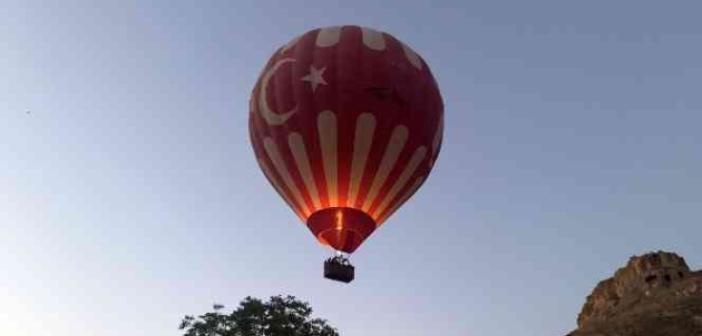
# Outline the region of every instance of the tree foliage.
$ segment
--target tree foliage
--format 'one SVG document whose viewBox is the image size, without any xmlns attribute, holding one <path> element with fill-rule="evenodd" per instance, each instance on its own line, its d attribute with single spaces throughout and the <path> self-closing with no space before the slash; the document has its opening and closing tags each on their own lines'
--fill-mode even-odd
<svg viewBox="0 0 702 336">
<path fill-rule="evenodd" d="M 327 324 L 326 320 L 311 318 L 312 310 L 308 303 L 300 301 L 292 296 L 274 296 L 265 302 L 257 298 L 247 297 L 241 302 L 237 308 L 230 313 L 223 313 L 225 306 L 218 304 L 213 304 L 213 311 L 204 314 L 197 317 L 186 315 L 181 322 L 179 329 L 185 332 L 184 336 L 339 336 L 336 330 Z"/>
</svg>

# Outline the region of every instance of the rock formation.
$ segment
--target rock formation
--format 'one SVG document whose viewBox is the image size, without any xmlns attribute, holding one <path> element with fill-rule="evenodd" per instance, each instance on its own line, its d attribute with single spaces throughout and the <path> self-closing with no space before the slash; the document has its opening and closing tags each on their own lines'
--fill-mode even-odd
<svg viewBox="0 0 702 336">
<path fill-rule="evenodd" d="M 613 277 L 600 282 L 588 297 L 577 319 L 578 329 L 568 334 L 570 336 L 702 336 L 702 271 L 692 273 L 683 258 L 673 253 L 659 251 L 631 258 L 626 266 L 616 271 Z"/>
</svg>

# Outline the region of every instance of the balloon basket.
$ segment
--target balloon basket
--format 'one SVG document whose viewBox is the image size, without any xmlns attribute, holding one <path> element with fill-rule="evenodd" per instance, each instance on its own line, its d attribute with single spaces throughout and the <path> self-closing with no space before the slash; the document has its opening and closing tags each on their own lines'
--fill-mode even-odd
<svg viewBox="0 0 702 336">
<path fill-rule="evenodd" d="M 336 256 L 326 260 L 324 263 L 324 277 L 331 280 L 347 283 L 351 282 L 354 278 L 355 273 L 355 269 L 353 265 L 351 265 L 348 259 L 342 256 Z"/>
</svg>

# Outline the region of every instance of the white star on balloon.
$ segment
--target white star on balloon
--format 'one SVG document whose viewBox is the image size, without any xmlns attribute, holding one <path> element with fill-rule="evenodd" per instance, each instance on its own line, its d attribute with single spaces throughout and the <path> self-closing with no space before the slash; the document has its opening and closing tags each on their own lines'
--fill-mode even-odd
<svg viewBox="0 0 702 336">
<path fill-rule="evenodd" d="M 327 85 L 327 83 L 324 79 L 323 76 L 324 70 L 325 72 L 326 67 L 320 68 L 322 69 L 317 69 L 313 66 L 310 66 L 310 73 L 300 79 L 304 81 L 310 82 L 313 92 L 316 90 L 317 86 L 321 84 L 323 85 Z"/>
</svg>

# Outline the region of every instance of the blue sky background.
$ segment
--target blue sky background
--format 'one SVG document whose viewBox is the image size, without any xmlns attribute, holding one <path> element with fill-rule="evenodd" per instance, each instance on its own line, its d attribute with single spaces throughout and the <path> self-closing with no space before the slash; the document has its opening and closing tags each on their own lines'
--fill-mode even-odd
<svg viewBox="0 0 702 336">
<path fill-rule="evenodd" d="M 176 335 L 181 316 L 205 312 L 214 301 L 233 306 L 245 296 L 295 295 L 312 303 L 317 315 L 329 319 L 344 336 L 509 335 L 562 335 L 573 328 L 578 311 L 596 282 L 608 276 L 630 256 L 655 249 L 674 250 L 687 257 L 692 268 L 702 268 L 702 94 L 702 6 L 696 1 L 482 1 L 220 1 L 127 1 L 99 2 L 0 0 L 0 335 Z M 292 37 L 315 27 L 350 23 L 386 30 L 409 44 L 427 59 L 443 92 L 447 122 L 442 152 L 432 175 L 420 191 L 354 255 L 358 279 L 349 287 L 321 279 L 321 262 L 328 255 L 270 187 L 256 165 L 247 137 L 248 94 L 269 54 Z"/>
</svg>

